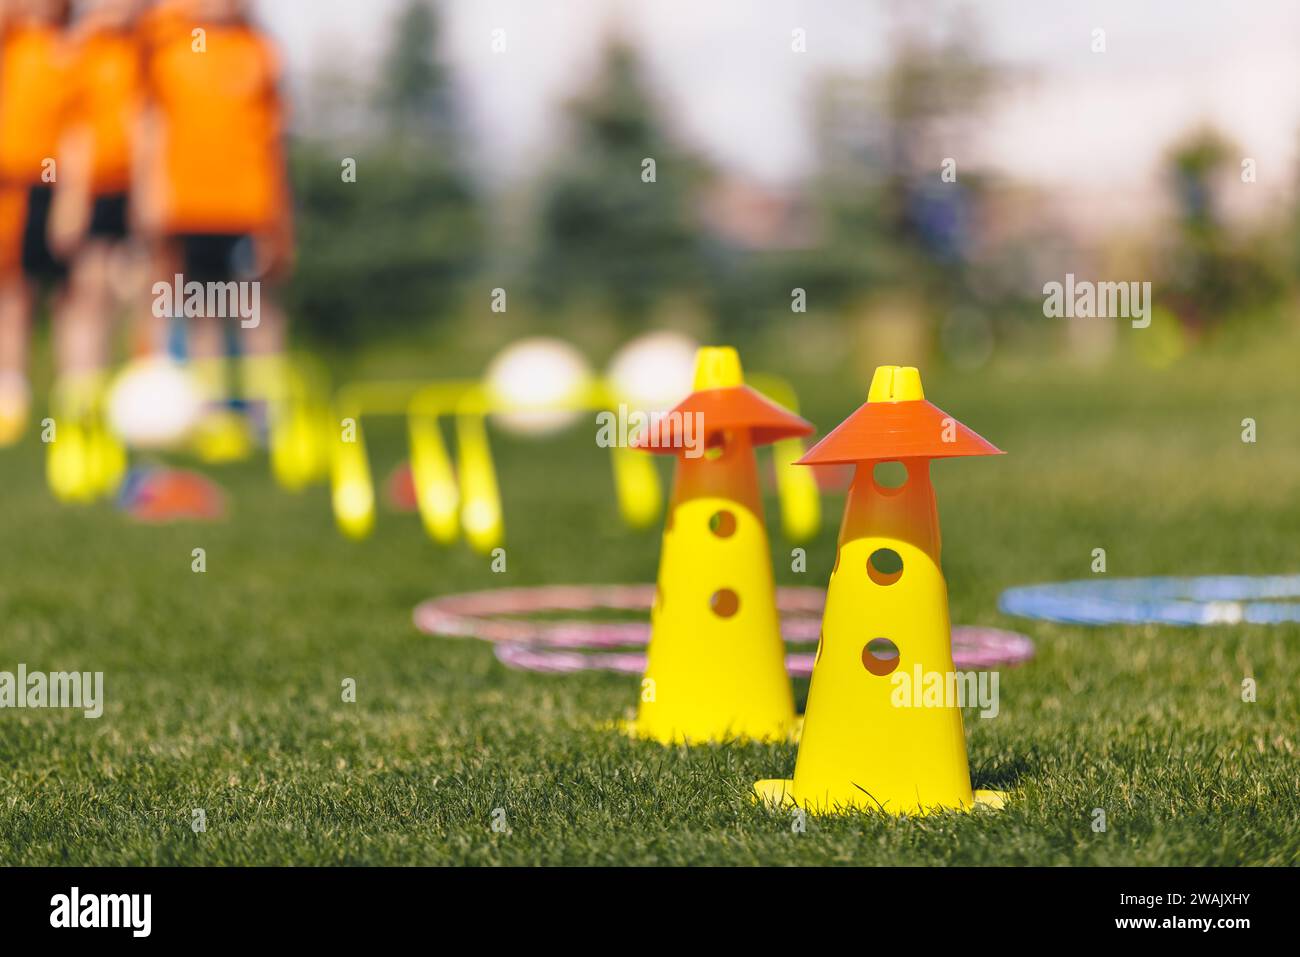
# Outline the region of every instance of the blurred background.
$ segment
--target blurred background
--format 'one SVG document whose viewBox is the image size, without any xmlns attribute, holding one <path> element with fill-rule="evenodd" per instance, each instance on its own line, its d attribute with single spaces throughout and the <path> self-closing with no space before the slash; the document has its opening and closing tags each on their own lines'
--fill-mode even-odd
<svg viewBox="0 0 1300 957">
<path fill-rule="evenodd" d="M 455 372 L 476 371 L 501 344 L 528 332 L 558 333 L 600 356 L 636 332 L 664 327 L 778 352 L 793 371 L 843 361 L 861 375 L 884 358 L 975 369 L 998 356 L 1057 355 L 1096 364 L 1128 350 L 1150 367 L 1165 367 L 1209 340 L 1294 329 L 1300 70 L 1289 39 L 1300 26 L 1300 10 L 1289 4 L 1094 3 L 1086 9 L 1019 3 L 712 2 L 441 3 L 428 0 L 260 2 L 257 13 L 285 50 L 293 109 L 293 164 L 301 248 L 288 303 L 299 341 L 354 356 L 354 345 L 423 341 Z M 1095 281 L 1151 281 L 1157 309 L 1152 329 L 1132 330 L 1125 321 L 1044 319 L 1043 284 L 1071 274 Z M 358 159 L 358 188 L 338 188 L 341 156 Z M 507 314 L 489 311 L 492 288 L 508 290 Z M 642 158 L 656 160 L 656 183 L 641 182 Z M 806 313 L 791 312 L 793 289 L 806 291 Z"/>
<path fill-rule="evenodd" d="M 1300 283 L 1300 5 L 1281 2 L 868 2 L 864 0 L 257 0 L 254 14 L 285 57 L 297 262 L 283 291 L 294 351 L 324 368 L 319 389 L 336 467 L 297 495 L 275 488 L 263 456 L 231 457 L 218 474 L 229 520 L 198 523 L 106 507 L 64 508 L 45 486 L 50 454 L 71 447 L 68 417 L 48 445 L 35 427 L 0 457 L 0 665 L 105 670 L 111 682 L 104 722 L 15 717 L 0 736 L 0 863 L 731 863 L 778 862 L 1112 864 L 1290 863 L 1297 859 L 1297 630 L 1293 625 L 1076 629 L 1000 614 L 997 597 L 1007 586 L 1094 576 L 1100 549 L 1110 576 L 1297 573 L 1300 532 Z M 653 582 L 664 511 L 626 528 L 592 417 L 543 435 L 514 434 L 502 415 L 472 423 L 479 469 L 470 470 L 457 422 L 458 478 L 496 462 L 509 567 L 467 547 L 436 547 L 413 514 L 407 399 L 392 382 L 479 378 L 502 351 L 536 335 L 566 340 L 597 370 L 628 343 L 660 329 L 739 348 L 748 374 L 784 378 L 822 435 L 864 401 L 875 365 L 919 365 L 928 398 L 1010 454 L 935 465 L 952 622 L 1023 629 L 1038 655 L 1003 682 L 1001 718 L 967 723 L 977 781 L 1025 784 L 1032 798 L 1001 829 L 820 827 L 792 843 L 787 828 L 745 823 L 750 782 L 794 765 L 794 748 L 663 758 L 591 729 L 637 701 L 632 677 L 592 673 L 555 678 L 505 669 L 482 643 L 424 638 L 411 625 L 411 608 L 432 595 L 537 584 Z M 822 586 L 833 568 L 844 479 L 823 486 L 820 527 L 805 540 L 786 534 L 767 500 L 777 583 Z M 1152 320 L 1046 318 L 1044 284 L 1079 281 L 1151 283 Z M 372 536 L 335 534 L 340 448 L 370 483 L 361 512 L 382 503 Z M 365 443 L 345 437 L 358 383 L 395 408 L 367 419 Z M 575 364 L 561 361 L 503 379 L 548 388 Z M 1099 803 L 1117 808 L 1115 834 L 1093 840 L 1086 813 Z M 497 840 L 482 823 L 509 802 L 514 839 Z M 218 832 L 196 841 L 187 815 L 205 806 Z M 340 676 L 356 677 L 363 706 L 339 705 Z M 144 393 L 141 418 L 181 405 Z M 1242 707 L 1242 676 L 1259 677 L 1259 702 Z M 154 475 L 161 452 L 134 459 Z"/>
</svg>

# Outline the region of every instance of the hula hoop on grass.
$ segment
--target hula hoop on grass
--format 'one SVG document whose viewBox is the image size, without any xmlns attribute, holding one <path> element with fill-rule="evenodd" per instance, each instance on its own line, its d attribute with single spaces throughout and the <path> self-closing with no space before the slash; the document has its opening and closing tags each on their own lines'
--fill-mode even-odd
<svg viewBox="0 0 1300 957">
<path fill-rule="evenodd" d="M 1182 626 L 1200 626 L 1222 624 L 1274 624 L 1300 621 L 1300 602 L 1286 602 L 1281 599 L 1300 598 L 1300 575 L 1281 576 L 1207 576 L 1186 578 L 1164 577 L 1107 580 L 1086 580 L 1011 588 L 1002 593 L 998 607 L 1007 614 L 1066 623 L 1093 625 L 1116 624 L 1164 624 Z"/>
<path fill-rule="evenodd" d="M 656 589 L 651 585 L 563 585 L 473 592 L 427 600 L 416 607 L 412 617 L 417 628 L 430 635 L 475 638 L 493 643 L 497 658 L 510 667 L 537 672 L 564 673 L 593 670 L 638 674 L 645 670 L 649 625 L 645 620 L 587 620 L 523 617 L 566 612 L 616 611 L 643 614 L 650 609 Z M 952 629 L 954 663 L 957 668 L 972 669 L 1019 664 L 1034 656 L 1033 642 L 1022 634 L 991 628 L 960 626 Z M 812 645 L 818 640 L 825 592 L 811 587 L 778 588 L 776 597 L 785 641 L 792 645 Z M 790 653 L 786 660 L 787 670 L 797 678 L 811 675 L 814 653 Z"/>
</svg>

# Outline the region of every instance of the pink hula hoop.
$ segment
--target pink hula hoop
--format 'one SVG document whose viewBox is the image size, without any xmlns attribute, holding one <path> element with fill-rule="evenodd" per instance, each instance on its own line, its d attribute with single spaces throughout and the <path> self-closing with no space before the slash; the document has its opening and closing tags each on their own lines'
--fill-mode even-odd
<svg viewBox="0 0 1300 957">
<path fill-rule="evenodd" d="M 650 638 L 648 621 L 631 621 L 528 618 L 545 613 L 612 611 L 648 613 L 656 590 L 653 585 L 559 585 L 527 588 L 499 589 L 450 595 L 424 601 L 414 609 L 413 620 L 418 630 L 433 636 L 475 638 L 493 643 L 496 657 L 509 667 L 538 672 L 563 673 L 593 670 L 638 674 L 645 670 L 645 652 L 625 649 L 643 649 Z M 954 665 L 965 670 L 1019 665 L 1033 657 L 1034 643 L 1025 635 L 1000 629 L 974 626 L 957 626 L 952 629 Z M 782 633 L 788 645 L 807 645 L 817 642 L 825 592 L 811 587 L 777 588 L 777 606 L 782 615 Z M 810 676 L 815 654 L 791 652 L 785 662 L 792 676 Z"/>
</svg>

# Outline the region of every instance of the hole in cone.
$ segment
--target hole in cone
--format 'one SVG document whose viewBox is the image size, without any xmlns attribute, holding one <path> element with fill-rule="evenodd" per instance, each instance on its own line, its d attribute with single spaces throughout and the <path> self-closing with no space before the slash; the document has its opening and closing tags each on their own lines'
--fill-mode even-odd
<svg viewBox="0 0 1300 957">
<path fill-rule="evenodd" d="M 893 672 L 899 664 L 899 650 L 896 644 L 887 638 L 877 637 L 868 642 L 864 647 L 862 653 L 862 661 L 865 668 L 872 674 L 878 676 L 885 676 Z"/>
<path fill-rule="evenodd" d="M 878 489 L 888 491 L 900 489 L 905 485 L 908 479 L 907 467 L 901 461 L 882 461 L 875 464 L 872 471 L 873 480 Z"/>
<path fill-rule="evenodd" d="M 726 431 L 716 431 L 708 434 L 705 444 L 704 458 L 708 461 L 716 461 L 722 458 L 727 452 L 731 442 L 731 434 Z"/>
<path fill-rule="evenodd" d="M 734 534 L 737 524 L 735 515 L 727 510 L 720 510 L 712 515 L 709 520 L 709 528 L 714 535 L 720 538 L 727 538 Z"/>
<path fill-rule="evenodd" d="M 739 598 L 735 591 L 728 589 L 720 589 L 711 596 L 710 607 L 714 613 L 723 618 L 729 618 L 735 615 L 739 608 Z"/>
<path fill-rule="evenodd" d="M 894 549 L 882 548 L 872 552 L 867 561 L 867 569 L 869 577 L 875 584 L 885 586 L 891 585 L 898 581 L 903 571 L 903 562 L 901 557 Z"/>
</svg>

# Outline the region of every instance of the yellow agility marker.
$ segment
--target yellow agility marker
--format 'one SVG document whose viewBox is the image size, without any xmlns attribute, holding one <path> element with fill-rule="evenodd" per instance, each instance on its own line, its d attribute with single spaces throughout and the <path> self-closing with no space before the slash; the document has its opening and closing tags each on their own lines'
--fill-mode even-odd
<svg viewBox="0 0 1300 957">
<path fill-rule="evenodd" d="M 799 460 L 802 465 L 856 464 L 830 582 L 793 780 L 759 780 L 754 789 L 765 802 L 802 806 L 817 814 L 860 808 L 905 815 L 945 808 L 966 810 L 977 804 L 1001 806 L 1002 794 L 971 789 L 960 707 L 945 690 L 956 685 L 946 587 L 940 568 L 940 532 L 929 468 L 931 458 L 1001 454 L 997 448 L 926 401 L 916 368 L 887 366 L 876 369 L 866 403 Z M 889 487 L 874 469 L 880 462 L 901 462 L 907 473 L 901 485 Z"/>
<path fill-rule="evenodd" d="M 339 441 L 334 445 L 331 461 L 331 501 L 338 529 L 347 537 L 359 540 L 367 537 L 373 529 L 375 520 L 375 494 L 360 419 L 345 419 L 342 424 Z"/>
<path fill-rule="evenodd" d="M 670 511 L 665 528 L 639 714 L 626 728 L 632 735 L 665 743 L 699 743 L 729 739 L 786 740 L 796 729 L 793 695 L 786 667 L 753 447 L 811 433 L 814 427 L 744 385 L 740 361 L 734 348 L 703 348 L 697 353 L 695 392 L 634 437 L 633 444 L 648 451 L 674 454 L 677 460 Z"/>
<path fill-rule="evenodd" d="M 64 503 L 88 503 L 115 493 L 126 472 L 126 452 L 118 438 L 110 430 L 105 411 L 106 378 L 101 372 L 60 378 L 52 392 L 48 430 L 46 461 L 47 483 L 57 499 Z"/>
<path fill-rule="evenodd" d="M 470 545 L 486 554 L 502 542 L 504 533 L 499 489 L 485 425 L 488 407 L 476 383 L 457 381 L 434 383 L 390 381 L 351 384 L 341 389 L 333 408 L 340 427 L 331 452 L 331 500 L 338 528 L 349 538 L 364 539 L 374 530 L 376 512 L 374 485 L 362 427 L 363 416 L 406 416 L 412 476 L 421 521 L 430 537 L 445 545 L 455 540 L 461 527 Z M 453 417 L 459 452 L 459 468 L 454 467 L 440 432 L 439 418 Z"/>
<path fill-rule="evenodd" d="M 492 362 L 486 380 L 356 382 L 344 386 L 324 413 L 304 398 L 272 417 L 272 463 L 285 486 L 303 484 L 297 477 L 298 451 L 297 438 L 324 435 L 322 443 L 332 483 L 331 501 L 339 529 L 350 538 L 365 538 L 374 530 L 376 498 L 361 425 L 362 418 L 406 416 L 411 477 L 416 505 L 426 533 L 436 544 L 449 545 L 461 537 L 475 550 L 488 555 L 505 540 L 505 520 L 488 425 L 529 438 L 544 437 L 582 420 L 584 412 L 597 412 L 597 446 L 610 448 L 616 503 L 627 526 L 646 529 L 658 521 L 664 498 L 656 463 L 628 443 L 634 420 L 654 419 L 690 390 L 691 368 L 679 369 L 681 341 L 651 337 L 622 351 L 606 376 L 591 375 L 577 350 L 559 340 L 527 339 L 508 348 Z M 793 465 L 803 450 L 798 435 L 772 438 L 783 526 L 790 538 L 800 542 L 816 534 L 821 520 L 817 489 L 810 473 Z M 754 385 L 772 401 L 792 407 L 795 394 L 780 378 L 761 377 Z M 312 423 L 326 422 L 323 432 Z"/>
</svg>

